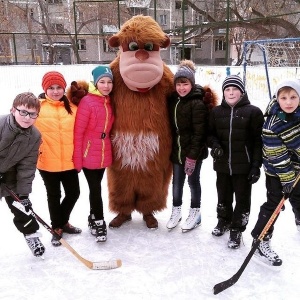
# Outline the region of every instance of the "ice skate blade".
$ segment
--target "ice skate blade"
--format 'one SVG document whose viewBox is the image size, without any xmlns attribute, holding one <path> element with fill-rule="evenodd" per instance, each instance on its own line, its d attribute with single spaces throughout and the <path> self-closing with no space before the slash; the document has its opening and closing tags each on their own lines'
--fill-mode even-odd
<svg viewBox="0 0 300 300">
<path fill-rule="evenodd" d="M 278 266 L 274 266 L 270 264 L 266 259 L 266 261 L 262 261 L 261 258 L 260 258 L 255 255 L 253 255 L 253 261 L 257 264 L 261 266 L 263 266 L 263 267 L 276 272 L 277 270 L 277 272 L 281 271 L 282 267 L 282 265 Z"/>
<path fill-rule="evenodd" d="M 200 223 L 198 224 L 192 228 L 190 229 L 182 229 L 182 233 L 186 233 L 189 232 L 198 227 L 202 224 Z"/>
<path fill-rule="evenodd" d="M 34 256 L 37 258 L 42 260 L 46 260 L 45 259 L 44 255 L 40 255 L 38 256 Z"/>
</svg>

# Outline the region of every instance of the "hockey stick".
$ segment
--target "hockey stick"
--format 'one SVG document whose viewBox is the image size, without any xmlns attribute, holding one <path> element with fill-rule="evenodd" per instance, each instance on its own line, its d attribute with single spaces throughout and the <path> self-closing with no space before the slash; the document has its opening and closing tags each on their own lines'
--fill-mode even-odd
<svg viewBox="0 0 300 300">
<path fill-rule="evenodd" d="M 86 266 L 90 269 L 97 270 L 105 270 L 114 269 L 119 267 L 123 264 L 122 263 L 120 259 L 107 261 L 93 262 L 86 259 L 79 255 L 63 238 L 59 235 L 41 218 L 34 212 L 32 208 L 27 211 L 24 206 L 20 203 L 20 200 L 18 196 L 9 188 L 8 188 L 6 184 L 2 183 L 2 185 L 8 192 L 13 198 L 12 205 L 27 215 L 31 215 L 44 226 L 44 228 L 60 241 L 62 245 L 66 248 L 80 261 Z"/>
<path fill-rule="evenodd" d="M 249 253 L 245 259 L 239 270 L 229 279 L 219 283 L 214 286 L 213 291 L 215 295 L 221 292 L 235 284 L 239 279 L 248 264 L 258 247 L 260 243 L 274 222 L 276 218 L 279 214 L 283 206 L 285 201 L 290 196 L 284 196 L 281 200 L 273 213 L 264 228 L 259 236 L 252 246 L 252 247 Z M 298 175 L 293 185 L 292 189 L 295 187 L 299 180 L 300 179 L 300 175 Z"/>
</svg>

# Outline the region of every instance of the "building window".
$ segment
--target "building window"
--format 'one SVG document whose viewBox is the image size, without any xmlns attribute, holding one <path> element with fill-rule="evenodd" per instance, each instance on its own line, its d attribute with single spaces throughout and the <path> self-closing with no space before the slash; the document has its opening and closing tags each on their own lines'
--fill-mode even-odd
<svg viewBox="0 0 300 300">
<path fill-rule="evenodd" d="M 52 26 L 54 32 L 59 33 L 64 33 L 64 26 L 63 24 L 53 23 Z"/>
<path fill-rule="evenodd" d="M 37 40 L 35 39 L 26 39 L 26 49 L 29 50 L 34 49 L 32 50 L 37 50 Z"/>
<path fill-rule="evenodd" d="M 182 9 L 182 1 L 175 1 L 175 9 Z M 188 10 L 188 6 L 185 2 L 184 6 L 184 10 Z"/>
<path fill-rule="evenodd" d="M 83 19 L 83 12 L 78 10 L 76 12 L 76 20 L 77 22 L 81 22 Z"/>
<path fill-rule="evenodd" d="M 117 50 L 117 48 L 110 47 L 107 41 L 107 40 L 104 39 L 103 42 L 103 46 L 104 52 L 116 52 Z"/>
<path fill-rule="evenodd" d="M 226 42 L 223 40 L 215 40 L 215 51 L 222 51 L 226 50 Z"/>
<path fill-rule="evenodd" d="M 195 48 L 200 49 L 202 48 L 202 41 L 200 39 L 196 39 L 195 42 L 196 46 L 195 44 Z"/>
<path fill-rule="evenodd" d="M 48 4 L 62 4 L 62 0 L 46 0 Z"/>
<path fill-rule="evenodd" d="M 203 15 L 198 14 L 197 16 L 196 14 L 195 20 L 195 24 L 197 24 L 198 25 L 203 23 L 203 18 L 204 20 Z"/>
<path fill-rule="evenodd" d="M 77 43 L 78 47 L 78 50 L 87 50 L 86 45 L 86 39 L 78 39 L 78 45 Z"/>
<path fill-rule="evenodd" d="M 160 25 L 167 25 L 167 15 L 160 15 Z"/>
</svg>

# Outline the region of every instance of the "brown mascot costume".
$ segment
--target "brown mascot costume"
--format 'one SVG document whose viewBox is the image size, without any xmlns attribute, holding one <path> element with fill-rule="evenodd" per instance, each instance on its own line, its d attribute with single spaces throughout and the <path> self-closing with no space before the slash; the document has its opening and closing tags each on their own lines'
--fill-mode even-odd
<svg viewBox="0 0 300 300">
<path fill-rule="evenodd" d="M 115 112 L 115 120 L 112 131 L 112 138 L 114 161 L 112 166 L 108 168 L 109 208 L 118 215 L 110 222 L 109 227 L 114 228 L 120 227 L 123 223 L 132 220 L 131 213 L 136 210 L 142 214 L 148 228 L 158 228 L 158 222 L 154 216 L 155 212 L 163 210 L 166 206 L 167 197 L 171 174 L 170 154 L 171 150 L 171 135 L 168 118 L 167 105 L 167 98 L 174 89 L 172 72 L 163 62 L 160 55 L 160 48 L 168 47 L 171 42 L 154 20 L 148 16 L 134 16 L 121 27 L 120 31 L 109 39 L 110 46 L 119 48 L 118 56 L 110 65 L 114 78 L 114 85 L 112 93 L 112 101 Z"/>
</svg>

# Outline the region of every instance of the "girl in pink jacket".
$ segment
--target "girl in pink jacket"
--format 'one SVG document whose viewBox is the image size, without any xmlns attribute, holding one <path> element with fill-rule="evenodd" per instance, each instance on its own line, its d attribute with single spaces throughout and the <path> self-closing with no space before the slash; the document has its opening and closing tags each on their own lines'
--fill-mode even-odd
<svg viewBox="0 0 300 300">
<path fill-rule="evenodd" d="M 101 193 L 101 182 L 104 174 L 105 168 L 112 164 L 112 149 L 110 137 L 110 132 L 114 118 L 109 95 L 113 86 L 113 76 L 109 66 L 98 66 L 92 72 L 94 83 L 89 82 L 88 93 L 80 101 L 77 111 L 74 130 L 74 150 L 73 159 L 75 167 L 79 173 L 82 169 L 89 187 L 90 213 L 88 217 L 88 225 L 92 235 L 96 235 L 96 242 L 105 242 L 107 234 L 106 224 L 104 220 L 103 203 Z"/>
</svg>

